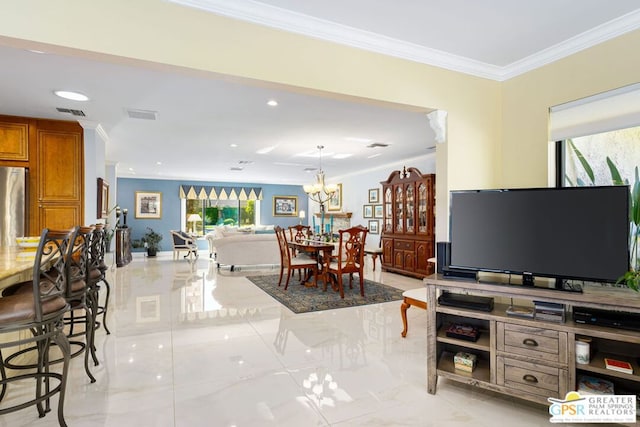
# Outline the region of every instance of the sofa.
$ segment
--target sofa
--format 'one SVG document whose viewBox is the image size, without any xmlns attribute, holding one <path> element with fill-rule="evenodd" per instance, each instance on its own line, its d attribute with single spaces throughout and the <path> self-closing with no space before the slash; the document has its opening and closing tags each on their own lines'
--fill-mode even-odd
<svg viewBox="0 0 640 427">
<path fill-rule="evenodd" d="M 215 259 L 219 268 L 221 265 L 230 266 L 232 272 L 237 265 L 280 265 L 280 258 L 278 242 L 272 226 L 258 226 L 253 228 L 241 229 L 233 227 L 220 226 L 206 235 L 209 245 L 210 257 Z"/>
</svg>

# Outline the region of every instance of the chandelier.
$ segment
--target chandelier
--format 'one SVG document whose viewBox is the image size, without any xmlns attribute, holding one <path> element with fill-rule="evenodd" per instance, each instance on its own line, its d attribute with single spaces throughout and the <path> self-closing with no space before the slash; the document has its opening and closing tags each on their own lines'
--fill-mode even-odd
<svg viewBox="0 0 640 427">
<path fill-rule="evenodd" d="M 324 172 L 322 169 L 322 153 L 323 145 L 318 145 L 317 147 L 319 151 L 319 159 L 320 165 L 318 173 L 316 175 L 316 182 L 313 184 L 304 185 L 303 189 L 310 199 L 320 205 L 320 212 L 321 222 L 320 233 L 324 233 L 324 219 L 325 205 L 338 190 L 337 184 L 325 184 L 325 177 Z"/>
</svg>

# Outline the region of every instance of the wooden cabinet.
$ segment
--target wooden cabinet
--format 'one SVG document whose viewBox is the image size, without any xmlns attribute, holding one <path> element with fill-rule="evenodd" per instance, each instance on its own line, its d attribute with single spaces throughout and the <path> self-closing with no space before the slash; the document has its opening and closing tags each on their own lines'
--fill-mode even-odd
<svg viewBox="0 0 640 427">
<path fill-rule="evenodd" d="M 6 118 L 6 121 L 0 116 L 0 159 L 7 161 L 29 161 L 29 123 L 27 119 L 13 118 Z"/>
<path fill-rule="evenodd" d="M 45 227 L 56 228 L 66 228 L 83 223 L 82 209 L 83 191 L 83 154 L 82 135 L 80 126 L 76 124 L 42 121 L 38 121 L 38 126 L 36 144 L 37 169 L 35 174 L 39 224 L 34 224 L 35 230 Z"/>
<path fill-rule="evenodd" d="M 121 227 L 116 229 L 115 235 L 116 243 L 116 263 L 117 267 L 122 267 L 128 264 L 132 261 L 132 255 L 131 228 L 125 228 Z"/>
<path fill-rule="evenodd" d="M 382 241 L 383 255 L 382 262 L 383 270 L 392 271 L 417 277 L 424 277 L 434 272 L 434 265 L 426 261 L 435 255 L 435 218 L 434 214 L 435 194 L 435 174 L 423 174 L 416 168 L 406 168 L 401 171 L 394 171 L 387 180 L 382 182 L 383 194 L 383 212 Z"/>
<path fill-rule="evenodd" d="M 440 275 L 432 275 L 424 280 L 427 287 L 427 386 L 429 393 L 435 394 L 438 376 L 549 406 L 548 398 L 564 399 L 567 392 L 577 390 L 580 375 L 594 376 L 614 383 L 616 394 L 640 394 L 640 363 L 636 360 L 640 352 L 640 331 L 575 323 L 568 312 L 566 322 L 559 323 L 507 315 L 506 310 L 511 300 L 524 306 L 536 300 L 560 303 L 566 306 L 576 305 L 614 311 L 640 313 L 640 295 L 625 288 L 587 286 L 582 293 L 561 292 L 550 289 L 490 284 L 485 282 L 445 279 Z M 449 292 L 493 297 L 495 302 L 492 312 L 476 311 L 464 308 L 438 305 L 438 296 L 443 292 Z M 447 336 L 446 329 L 451 323 L 472 325 L 480 331 L 479 339 L 473 342 Z M 475 354 L 478 362 L 472 373 L 455 369 L 454 356 L 458 351 Z M 576 364 L 575 346 L 578 339 L 589 339 L 592 352 L 589 364 Z M 604 362 L 606 356 L 632 363 L 634 373 L 630 374 L 606 369 Z"/>
<path fill-rule="evenodd" d="M 5 116 L 0 116 L 0 165 L 20 166 L 29 170 L 28 186 L 27 227 L 26 234 L 38 235 L 43 228 L 67 228 L 84 223 L 84 169 L 83 128 L 76 122 L 72 122 Z"/>
</svg>

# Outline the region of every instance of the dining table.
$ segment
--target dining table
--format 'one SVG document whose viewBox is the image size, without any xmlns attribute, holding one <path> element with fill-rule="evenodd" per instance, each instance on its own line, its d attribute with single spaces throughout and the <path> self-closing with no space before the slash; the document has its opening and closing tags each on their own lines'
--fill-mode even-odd
<svg viewBox="0 0 640 427">
<path fill-rule="evenodd" d="M 333 290 L 337 290 L 337 286 L 334 286 L 334 281 L 332 281 L 329 272 L 329 267 L 332 253 L 335 247 L 335 243 L 317 241 L 310 239 L 302 239 L 304 240 L 287 242 L 289 247 L 300 253 L 305 253 L 318 260 L 319 269 L 318 280 L 324 282 L 324 290 L 326 290 L 327 285 L 331 285 Z M 308 283 L 308 277 L 303 282 Z"/>
</svg>

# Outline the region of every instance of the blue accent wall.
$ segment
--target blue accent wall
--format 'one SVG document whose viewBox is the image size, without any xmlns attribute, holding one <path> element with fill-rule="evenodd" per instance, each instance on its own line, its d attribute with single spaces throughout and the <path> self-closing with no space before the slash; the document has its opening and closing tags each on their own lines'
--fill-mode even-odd
<svg viewBox="0 0 640 427">
<path fill-rule="evenodd" d="M 172 250 L 170 230 L 181 229 L 179 185 L 192 185 L 239 186 L 263 187 L 263 198 L 260 204 L 260 225 L 278 225 L 285 228 L 299 223 L 299 219 L 295 217 L 273 217 L 273 196 L 298 196 L 298 210 L 304 210 L 308 213 L 308 199 L 301 185 L 287 185 L 242 183 L 163 180 L 127 178 L 117 178 L 117 204 L 123 209 L 128 209 L 127 225 L 132 228 L 132 240 L 141 239 L 149 226 L 162 235 L 161 250 Z M 161 205 L 161 219 L 135 219 L 135 191 L 154 192 L 162 192 Z M 200 249 L 208 247 L 206 241 L 198 241 Z M 123 223 L 122 217 L 120 223 Z"/>
</svg>

